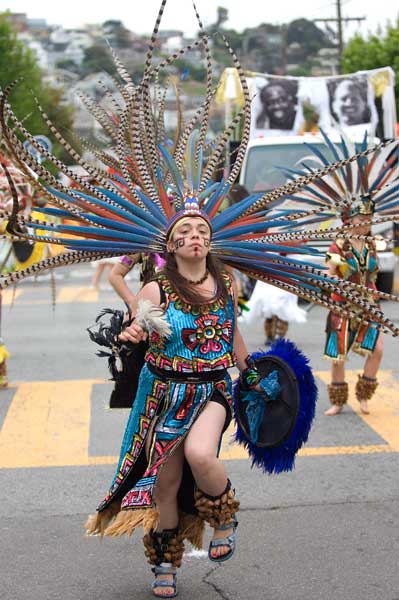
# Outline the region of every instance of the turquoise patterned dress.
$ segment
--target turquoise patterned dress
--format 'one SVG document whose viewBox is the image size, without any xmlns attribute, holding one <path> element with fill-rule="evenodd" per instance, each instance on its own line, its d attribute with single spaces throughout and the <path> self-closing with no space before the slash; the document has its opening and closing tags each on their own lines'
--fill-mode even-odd
<svg viewBox="0 0 399 600">
<path fill-rule="evenodd" d="M 233 349 L 234 307 L 231 276 L 227 273 L 223 274 L 228 291 L 227 302 L 220 298 L 194 309 L 178 297 L 169 281 L 163 276 L 157 278 L 164 291 L 165 303 L 165 316 L 173 331 L 169 338 L 163 338 L 154 333 L 151 337 L 143 368 L 140 375 L 137 394 L 127 424 L 122 443 L 118 467 L 108 494 L 97 509 L 100 513 L 112 505 L 113 517 L 116 512 L 150 508 L 154 507 L 153 491 L 159 473 L 166 460 L 184 440 L 198 416 L 209 401 L 218 401 L 226 407 L 226 426 L 231 416 L 232 399 L 231 392 L 231 378 L 226 370 L 235 365 Z M 186 513 L 193 512 L 194 483 L 190 469 L 186 463 L 182 483 L 178 498 L 180 510 Z M 156 422 L 152 435 L 149 456 L 147 460 L 145 449 L 147 434 L 155 417 Z"/>
</svg>

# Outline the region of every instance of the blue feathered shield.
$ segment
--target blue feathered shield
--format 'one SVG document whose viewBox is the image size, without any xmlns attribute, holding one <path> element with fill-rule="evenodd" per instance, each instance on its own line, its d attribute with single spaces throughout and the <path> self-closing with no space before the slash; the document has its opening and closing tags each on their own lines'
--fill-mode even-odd
<svg viewBox="0 0 399 600">
<path fill-rule="evenodd" d="M 296 453 L 307 440 L 314 417 L 317 397 L 317 387 L 307 358 L 290 340 L 280 339 L 274 343 L 268 352 L 259 352 L 251 354 L 251 360 L 258 365 L 262 377 L 260 384 L 264 393 L 246 389 L 239 379 L 234 386 L 234 410 L 237 429 L 234 437 L 235 441 L 246 448 L 252 460 L 252 464 L 270 474 L 291 471 L 294 467 Z"/>
</svg>

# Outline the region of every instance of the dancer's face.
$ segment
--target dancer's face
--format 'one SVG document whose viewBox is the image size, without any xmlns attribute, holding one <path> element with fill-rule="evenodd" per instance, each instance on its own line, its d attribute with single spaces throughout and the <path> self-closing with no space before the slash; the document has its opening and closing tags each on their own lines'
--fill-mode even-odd
<svg viewBox="0 0 399 600">
<path fill-rule="evenodd" d="M 359 214 L 352 217 L 350 222 L 354 225 L 358 225 L 358 227 L 353 228 L 353 233 L 361 235 L 369 235 L 370 233 L 370 225 L 368 224 L 364 224 L 363 226 L 363 223 L 367 223 L 372 217 L 372 215 L 367 215 Z"/>
<path fill-rule="evenodd" d="M 209 226 L 204 219 L 197 217 L 186 217 L 179 223 L 174 231 L 172 238 L 168 243 L 168 250 L 175 252 L 176 256 L 187 259 L 202 259 L 206 257 L 209 251 L 211 234 Z"/>
</svg>

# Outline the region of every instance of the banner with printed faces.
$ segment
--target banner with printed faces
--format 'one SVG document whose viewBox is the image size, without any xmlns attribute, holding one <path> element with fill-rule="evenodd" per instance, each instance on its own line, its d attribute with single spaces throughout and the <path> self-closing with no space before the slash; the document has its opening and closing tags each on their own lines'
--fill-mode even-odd
<svg viewBox="0 0 399 600">
<path fill-rule="evenodd" d="M 275 135 L 296 135 L 308 132 L 316 132 L 321 127 L 328 132 L 340 129 L 350 135 L 362 135 L 366 131 L 372 136 L 383 138 L 395 137 L 396 125 L 396 112 L 394 90 L 394 71 L 389 67 L 345 75 L 326 77 L 286 77 L 263 74 L 255 74 L 249 80 L 252 97 L 251 138 Z"/>
</svg>

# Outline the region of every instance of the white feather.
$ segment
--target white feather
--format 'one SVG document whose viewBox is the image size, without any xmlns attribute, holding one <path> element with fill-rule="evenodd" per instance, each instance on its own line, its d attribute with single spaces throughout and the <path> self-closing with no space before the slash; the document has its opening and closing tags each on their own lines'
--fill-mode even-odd
<svg viewBox="0 0 399 600">
<path fill-rule="evenodd" d="M 136 316 L 136 322 L 145 330 L 150 334 L 154 332 L 158 333 L 162 337 L 168 337 L 171 333 L 171 329 L 163 311 L 158 305 L 156 305 L 149 300 L 140 299 L 138 303 L 138 308 Z"/>
</svg>

